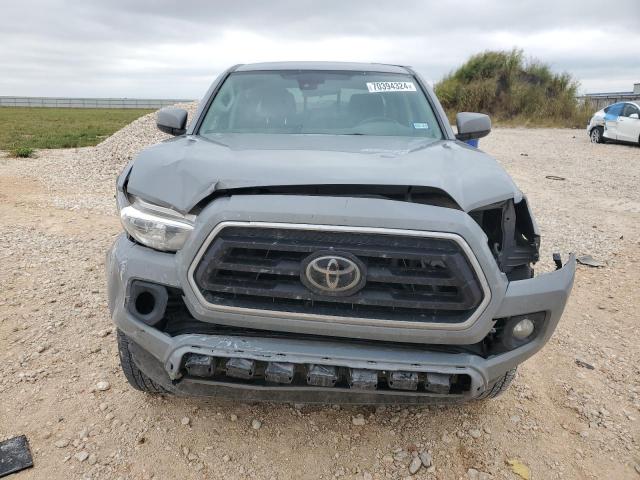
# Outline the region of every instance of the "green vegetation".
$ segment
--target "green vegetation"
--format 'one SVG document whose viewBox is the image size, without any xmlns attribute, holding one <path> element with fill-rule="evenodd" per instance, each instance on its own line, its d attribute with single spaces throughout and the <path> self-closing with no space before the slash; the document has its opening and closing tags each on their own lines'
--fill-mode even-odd
<svg viewBox="0 0 640 480">
<path fill-rule="evenodd" d="M 107 137 L 137 118 L 153 111 L 146 109 L 104 109 L 0 107 L 0 150 L 9 150 L 15 153 L 28 149 L 41 148 L 70 148 L 96 145 Z"/>
<path fill-rule="evenodd" d="M 464 64 L 435 85 L 435 90 L 450 119 L 454 121 L 455 113 L 462 111 L 480 112 L 490 114 L 495 123 L 510 125 L 562 127 L 583 127 L 587 124 L 592 112 L 588 105 L 579 105 L 576 95 L 579 84 L 567 73 L 555 74 L 548 65 L 534 59 L 526 60 L 521 50 L 515 49 L 509 52 L 503 51 L 487 51 L 473 56 Z"/>
<path fill-rule="evenodd" d="M 23 147 L 25 146 L 21 147 L 18 147 L 14 148 L 10 151 L 10 155 L 14 157 L 27 158 L 32 157 L 34 153 L 34 149 L 33 149 L 29 147 Z"/>
</svg>

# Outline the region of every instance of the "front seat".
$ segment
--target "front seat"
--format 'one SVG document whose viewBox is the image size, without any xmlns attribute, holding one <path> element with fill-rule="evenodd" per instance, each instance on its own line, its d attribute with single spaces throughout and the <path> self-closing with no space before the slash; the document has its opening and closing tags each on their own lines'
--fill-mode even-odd
<svg viewBox="0 0 640 480">
<path fill-rule="evenodd" d="M 277 129 L 290 127 L 294 125 L 296 113 L 296 106 L 294 97 L 287 89 L 265 89 L 261 94 L 261 98 L 257 107 L 257 116 L 261 121 L 263 127 L 267 129 Z"/>
</svg>

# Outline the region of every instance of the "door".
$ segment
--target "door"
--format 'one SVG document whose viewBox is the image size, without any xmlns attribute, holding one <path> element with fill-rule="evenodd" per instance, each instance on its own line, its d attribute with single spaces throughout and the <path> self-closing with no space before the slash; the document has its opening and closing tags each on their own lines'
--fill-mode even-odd
<svg viewBox="0 0 640 480">
<path fill-rule="evenodd" d="M 626 103 L 621 114 L 618 118 L 617 129 L 617 140 L 629 142 L 638 142 L 640 137 L 640 109 L 635 105 L 631 103 Z"/>
<path fill-rule="evenodd" d="M 615 140 L 617 139 L 617 131 L 618 119 L 622 112 L 622 110 L 625 104 L 623 103 L 617 103 L 605 108 L 604 128 L 604 132 L 603 136 L 610 139 Z"/>
</svg>

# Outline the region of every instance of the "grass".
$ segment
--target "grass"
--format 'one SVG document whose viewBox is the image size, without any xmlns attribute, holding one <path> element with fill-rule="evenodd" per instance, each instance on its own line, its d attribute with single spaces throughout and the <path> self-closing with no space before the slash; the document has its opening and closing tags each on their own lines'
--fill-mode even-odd
<svg viewBox="0 0 640 480">
<path fill-rule="evenodd" d="M 32 156 L 33 149 L 54 148 L 68 148 L 90 146 L 96 145 L 119 129 L 141 116 L 154 111 L 147 109 L 100 109 L 64 108 L 0 107 L 0 150 L 9 150 L 13 156 Z"/>
<path fill-rule="evenodd" d="M 553 72 L 550 66 L 535 59 L 526 59 L 521 50 L 515 49 L 511 51 L 487 51 L 473 56 L 456 70 L 452 72 L 435 85 L 435 90 L 451 121 L 457 112 L 464 111 L 488 113 L 496 125 L 514 126 L 563 127 L 584 128 L 592 113 L 588 105 L 579 104 L 576 95 L 579 84 L 570 74 Z"/>
<path fill-rule="evenodd" d="M 29 147 L 27 147 L 21 146 L 23 147 L 18 147 L 14 148 L 10 151 L 10 155 L 14 157 L 25 158 L 29 158 L 33 156 L 34 154 L 34 149 Z"/>
</svg>

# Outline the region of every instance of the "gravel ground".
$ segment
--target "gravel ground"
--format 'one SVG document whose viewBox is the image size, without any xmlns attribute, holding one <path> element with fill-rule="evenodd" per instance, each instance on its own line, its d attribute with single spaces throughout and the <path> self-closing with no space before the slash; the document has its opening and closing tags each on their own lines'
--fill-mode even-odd
<svg viewBox="0 0 640 480">
<path fill-rule="evenodd" d="M 603 268 L 579 267 L 574 291 L 557 332 L 544 350 L 523 365 L 511 391 L 496 400 L 455 407 L 393 408 L 350 407 L 346 408 L 234 403 L 226 401 L 147 396 L 129 388 L 120 371 L 114 335 L 106 305 L 104 253 L 120 230 L 113 206 L 114 177 L 141 147 L 165 137 L 154 129 L 152 116 L 143 117 L 93 149 L 41 151 L 35 159 L 0 158 L 0 293 L 0 352 L 0 440 L 26 433 L 33 451 L 35 468 L 16 475 L 19 479 L 64 478 L 127 479 L 204 478 L 307 479 L 326 478 L 367 479 L 522 479 L 528 470 L 532 479 L 640 479 L 640 343 L 637 338 L 639 217 L 640 148 L 614 145 L 591 145 L 583 131 L 563 130 L 497 129 L 480 144 L 506 167 L 531 201 L 543 234 L 543 258 L 538 271 L 551 269 L 550 252 L 590 254 L 607 265 Z"/>
</svg>

